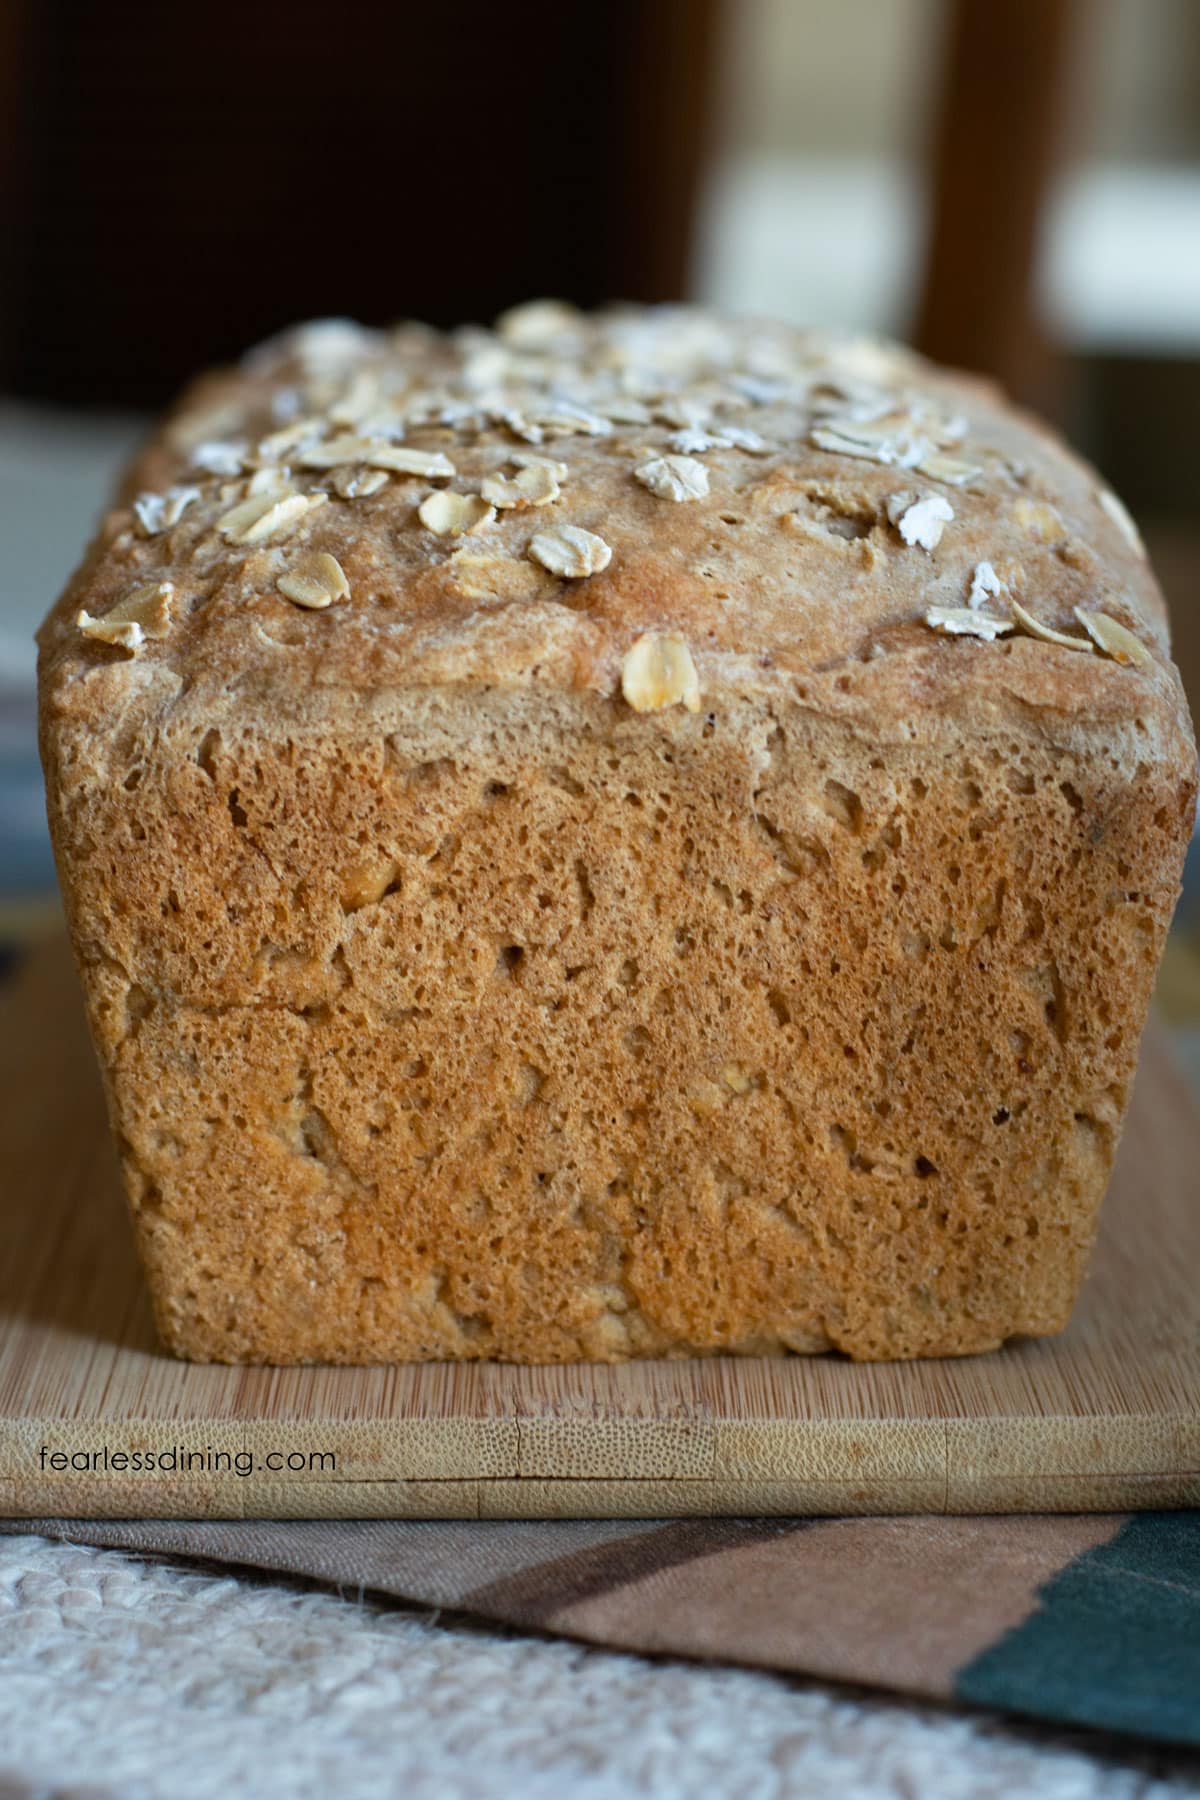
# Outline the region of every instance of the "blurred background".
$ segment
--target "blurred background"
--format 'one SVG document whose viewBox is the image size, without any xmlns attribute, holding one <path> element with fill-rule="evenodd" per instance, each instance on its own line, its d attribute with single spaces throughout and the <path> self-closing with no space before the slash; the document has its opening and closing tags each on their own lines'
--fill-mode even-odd
<svg viewBox="0 0 1200 1800">
<path fill-rule="evenodd" d="M 1180 662 L 1196 708 L 1200 690 L 1200 10 L 1197 0 L 535 0 L 500 13 L 493 4 L 330 7 L 327 0 L 209 0 L 199 9 L 146 0 L 0 0 L 0 531 L 0 939 L 43 913 L 52 882 L 32 740 L 33 628 L 73 564 L 119 464 L 152 414 L 191 373 L 306 315 L 485 321 L 514 300 L 546 292 L 583 303 L 688 298 L 807 323 L 848 324 L 897 334 L 936 358 L 986 372 L 1058 423 L 1103 469 L 1140 519 L 1173 607 Z M 1180 935 L 1171 949 L 1168 1005 L 1200 1021 L 1200 968 Z M 1189 891 L 1182 920 L 1200 928 L 1200 903 Z"/>
</svg>

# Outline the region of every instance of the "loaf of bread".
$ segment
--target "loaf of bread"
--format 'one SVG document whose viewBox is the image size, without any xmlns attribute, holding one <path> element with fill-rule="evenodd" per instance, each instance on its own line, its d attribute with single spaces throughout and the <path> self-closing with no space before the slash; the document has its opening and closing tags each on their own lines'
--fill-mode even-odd
<svg viewBox="0 0 1200 1800">
<path fill-rule="evenodd" d="M 143 454 L 41 637 L 41 736 L 58 867 L 138 1240 L 165 1345 L 191 1359 L 280 1363 L 492 1358 L 534 1362 L 722 1352 L 841 1351 L 860 1359 L 968 1353 L 1063 1327 L 1084 1274 L 1195 808 L 1195 748 L 1158 593 L 1129 513 L 1091 470 L 980 383 L 947 375 L 890 346 L 678 309 L 581 314 L 541 302 L 454 334 L 310 324 L 198 384 Z"/>
</svg>

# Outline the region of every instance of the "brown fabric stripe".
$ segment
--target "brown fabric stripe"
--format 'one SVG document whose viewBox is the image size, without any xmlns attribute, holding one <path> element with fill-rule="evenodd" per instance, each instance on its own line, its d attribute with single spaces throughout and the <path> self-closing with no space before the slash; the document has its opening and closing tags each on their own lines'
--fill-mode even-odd
<svg viewBox="0 0 1200 1800">
<path fill-rule="evenodd" d="M 1034 1612 L 1041 1586 L 1083 1552 L 1116 1536 L 1124 1516 L 1050 1516 L 1012 1518 L 817 1520 L 799 1540 L 748 1542 L 681 1574 L 660 1567 L 615 1591 L 594 1594 L 550 1614 L 546 1626 L 611 1647 L 725 1660 L 948 1698 L 959 1670 Z"/>
<path fill-rule="evenodd" d="M 461 1604 L 467 1609 L 526 1625 L 542 1625 L 559 1613 L 689 1563 L 791 1536 L 816 1524 L 811 1519 L 701 1519 L 677 1520 L 622 1539 L 574 1550 L 464 1592 Z"/>
</svg>

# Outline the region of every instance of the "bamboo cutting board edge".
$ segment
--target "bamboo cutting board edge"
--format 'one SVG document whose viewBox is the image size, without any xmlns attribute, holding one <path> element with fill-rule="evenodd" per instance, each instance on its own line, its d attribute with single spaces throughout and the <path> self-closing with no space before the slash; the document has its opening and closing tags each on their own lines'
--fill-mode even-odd
<svg viewBox="0 0 1200 1800">
<path fill-rule="evenodd" d="M 0 1512 L 10 1516 L 381 1517 L 492 1518 L 1119 1510 L 1200 1504 L 1200 1216 L 1194 1195 L 1200 1133 L 1188 1094 L 1159 1037 L 1151 1032 L 1092 1272 L 1072 1325 L 1059 1339 L 1015 1344 L 992 1357 L 858 1367 L 833 1358 L 729 1359 L 544 1368 L 475 1364 L 362 1369 L 245 1369 L 177 1364 L 156 1349 L 108 1144 L 99 1087 L 65 945 L 56 941 L 35 956 L 0 1008 L 0 1132 L 13 1229 L 0 1258 Z M 95 1461 L 174 1445 L 201 1457 L 200 1471 L 142 1475 L 94 1466 L 56 1471 L 43 1465 L 52 1453 Z M 278 1466 L 288 1454 L 333 1453 L 337 1469 Z"/>
</svg>

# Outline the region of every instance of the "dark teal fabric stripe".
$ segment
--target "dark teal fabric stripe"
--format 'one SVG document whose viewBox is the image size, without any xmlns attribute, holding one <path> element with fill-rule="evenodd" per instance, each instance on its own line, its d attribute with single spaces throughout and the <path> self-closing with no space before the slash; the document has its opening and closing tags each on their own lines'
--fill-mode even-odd
<svg viewBox="0 0 1200 1800">
<path fill-rule="evenodd" d="M 1050 1720 L 1136 1734 L 1173 1743 L 1200 1746 L 1200 1513 L 1136 1514 L 1107 1544 L 1086 1551 L 1052 1578 L 1038 1594 L 1038 1610 L 961 1671 L 954 1690 L 961 1700 Z"/>
</svg>

